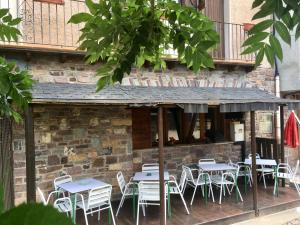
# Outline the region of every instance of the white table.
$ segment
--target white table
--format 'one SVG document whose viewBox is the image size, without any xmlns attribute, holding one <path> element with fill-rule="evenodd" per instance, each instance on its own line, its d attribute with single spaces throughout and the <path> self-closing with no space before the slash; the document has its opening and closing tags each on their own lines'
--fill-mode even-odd
<svg viewBox="0 0 300 225">
<path fill-rule="evenodd" d="M 256 159 L 256 165 L 271 166 L 277 166 L 276 160 L 272 159 Z M 246 159 L 245 159 L 244 163 L 248 165 L 252 165 L 252 159 L 248 159 L 250 158 Z"/>
<path fill-rule="evenodd" d="M 76 193 L 78 193 L 88 191 L 92 189 L 101 187 L 109 185 L 109 184 L 93 178 L 87 178 L 83 179 L 77 180 L 70 182 L 57 185 L 59 189 L 70 193 L 71 194 L 71 198 L 73 211 L 72 215 L 73 223 L 76 224 L 76 201 L 77 203 L 76 197 Z"/>
<path fill-rule="evenodd" d="M 159 172 L 136 172 L 133 178 L 134 183 L 135 182 L 146 181 L 159 181 Z M 165 171 L 164 174 L 164 179 L 165 181 L 169 181 L 170 180 L 169 173 L 170 172 Z"/>
<path fill-rule="evenodd" d="M 225 163 L 217 163 L 213 164 L 198 164 L 199 169 L 200 169 L 207 172 L 220 171 L 233 170 L 237 169 L 236 168 Z"/>
</svg>

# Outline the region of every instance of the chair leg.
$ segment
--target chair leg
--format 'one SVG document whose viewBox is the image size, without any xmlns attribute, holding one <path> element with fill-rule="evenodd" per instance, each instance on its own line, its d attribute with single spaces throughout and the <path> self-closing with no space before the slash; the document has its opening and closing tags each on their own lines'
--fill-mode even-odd
<svg viewBox="0 0 300 225">
<path fill-rule="evenodd" d="M 231 195 L 231 191 L 233 190 L 230 191 L 228 185 L 227 184 L 225 185 L 227 189 L 229 195 Z M 234 184 L 233 186 L 232 184 L 232 189 L 233 189 Z M 224 189 L 225 189 L 225 188 L 224 187 Z"/>
<path fill-rule="evenodd" d="M 262 174 L 264 185 L 265 190 L 266 188 L 265 176 L 263 172 L 262 171 Z"/>
<path fill-rule="evenodd" d="M 110 205 L 110 210 L 111 214 L 110 212 L 112 219 L 114 225 L 115 225 L 115 220 L 112 207 L 110 202 L 109 207 Z"/>
<path fill-rule="evenodd" d="M 84 214 L 86 225 L 88 225 L 88 220 L 87 215 L 85 210 L 84 209 Z"/>
<path fill-rule="evenodd" d="M 140 203 L 138 199 L 137 213 L 137 214 L 136 218 L 137 217 L 136 221 L 136 225 L 140 224 L 139 223 L 139 213 Z"/>
<path fill-rule="evenodd" d="M 226 193 L 225 192 L 225 186 L 224 184 L 223 191 L 224 197 Z"/>
<path fill-rule="evenodd" d="M 167 224 L 166 219 L 167 221 L 167 203 L 168 205 L 167 201 L 167 197 L 165 197 L 165 201 L 164 208 L 165 215 L 164 216 L 165 224 Z"/>
<path fill-rule="evenodd" d="M 239 189 L 237 185 L 236 184 L 236 188 L 239 194 L 241 200 L 243 203 L 243 198 L 242 197 Z"/>
<path fill-rule="evenodd" d="M 146 216 L 145 205 L 145 204 L 142 204 L 142 209 L 144 218 Z M 148 205 L 146 205 L 146 206 L 147 206 Z"/>
<path fill-rule="evenodd" d="M 276 193 L 277 181 L 277 180 L 278 179 L 275 179 L 273 191 L 273 195 L 277 194 Z"/>
<path fill-rule="evenodd" d="M 121 208 L 123 204 L 125 199 L 125 195 L 123 194 L 120 202 L 116 213 L 116 218 L 118 216 L 120 208 Z"/>
<path fill-rule="evenodd" d="M 223 191 L 223 186 L 221 183 L 220 188 L 220 193 L 219 200 L 219 204 L 221 204 L 222 197 Z"/>
<path fill-rule="evenodd" d="M 100 208 L 99 206 L 98 217 L 98 221 L 100 221 Z"/>
<path fill-rule="evenodd" d="M 195 186 L 193 194 L 190 205 L 192 205 L 196 191 L 197 190 L 197 186 Z"/>
<path fill-rule="evenodd" d="M 181 192 L 179 192 L 179 194 L 181 198 L 185 208 L 187 212 L 187 214 L 190 214 L 185 201 Z"/>
<path fill-rule="evenodd" d="M 210 191 L 212 195 L 212 199 L 214 203 L 215 202 L 213 190 L 212 188 L 212 184 L 210 182 Z"/>
</svg>

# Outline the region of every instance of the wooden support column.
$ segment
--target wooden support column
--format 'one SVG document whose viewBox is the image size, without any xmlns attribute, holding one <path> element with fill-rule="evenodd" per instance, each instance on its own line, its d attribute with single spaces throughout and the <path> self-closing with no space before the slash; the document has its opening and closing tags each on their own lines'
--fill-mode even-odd
<svg viewBox="0 0 300 225">
<path fill-rule="evenodd" d="M 284 163 L 285 162 L 285 158 L 284 143 L 284 107 L 282 104 L 280 107 L 280 151 L 281 163 Z M 282 179 L 282 187 L 285 187 L 285 179 Z"/>
<path fill-rule="evenodd" d="M 255 211 L 255 215 L 257 216 L 259 215 L 258 206 L 257 186 L 257 180 L 256 161 L 256 149 L 255 124 L 255 111 L 251 111 L 251 145 L 252 163 L 252 168 L 253 186 L 253 208 Z"/>
<path fill-rule="evenodd" d="M 164 117 L 163 108 L 161 105 L 158 110 L 158 126 L 159 146 L 159 176 L 160 196 L 160 225 L 165 225 L 165 200 L 164 202 L 165 197 L 165 193 L 164 176 L 164 148 L 163 150 L 164 142 L 164 135 L 163 126 L 164 122 L 163 119 Z"/>
<path fill-rule="evenodd" d="M 35 153 L 34 132 L 34 127 L 33 112 L 32 105 L 29 105 L 29 106 L 25 113 L 25 132 L 26 152 L 26 177 L 27 197 L 27 202 L 35 202 L 36 200 L 36 195 L 35 174 Z"/>
</svg>

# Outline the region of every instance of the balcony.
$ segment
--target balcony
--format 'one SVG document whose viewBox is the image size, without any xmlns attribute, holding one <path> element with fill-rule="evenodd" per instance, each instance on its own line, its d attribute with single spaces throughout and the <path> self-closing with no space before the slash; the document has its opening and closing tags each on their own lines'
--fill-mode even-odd
<svg viewBox="0 0 300 225">
<path fill-rule="evenodd" d="M 79 12 L 83 12 L 88 11 L 83 0 L 65 0 L 63 5 L 31 0 L 0 0 L 0 8 L 10 8 L 11 13 L 14 17 L 18 17 L 22 18 L 22 22 L 18 27 L 21 31 L 23 35 L 18 42 L 4 42 L 0 43 L 0 48 L 6 48 L 33 51 L 55 52 L 75 54 L 84 54 L 84 52 L 78 50 L 79 43 L 77 41 L 80 35 L 80 30 L 83 25 L 76 25 L 67 23 L 71 16 Z M 255 55 L 243 55 L 239 54 L 243 51 L 241 45 L 247 37 L 247 33 L 244 29 L 243 25 L 219 22 L 215 22 L 216 31 L 220 34 L 220 43 L 216 49 L 211 53 L 216 63 L 225 64 L 239 64 L 252 65 L 255 59 Z M 166 58 L 170 60 L 177 60 L 177 55 L 175 51 L 168 49 L 170 50 L 166 50 Z"/>
</svg>

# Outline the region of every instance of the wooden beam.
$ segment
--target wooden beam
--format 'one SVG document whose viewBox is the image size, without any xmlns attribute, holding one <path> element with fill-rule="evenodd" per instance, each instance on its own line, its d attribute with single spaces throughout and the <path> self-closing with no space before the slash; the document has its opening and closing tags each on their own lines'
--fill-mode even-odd
<svg viewBox="0 0 300 225">
<path fill-rule="evenodd" d="M 25 132 L 26 152 L 26 177 L 27 197 L 27 202 L 35 202 L 36 200 L 36 196 L 35 175 L 35 153 L 34 132 L 34 127 L 33 112 L 32 105 L 29 105 L 29 106 L 25 113 Z"/>
<path fill-rule="evenodd" d="M 284 163 L 285 162 L 285 158 L 284 143 L 284 106 L 281 105 L 280 108 L 280 151 L 281 163 Z M 285 179 L 282 179 L 282 187 L 285 187 Z"/>
<path fill-rule="evenodd" d="M 256 217 L 257 216 L 259 215 L 258 206 L 257 186 L 257 180 L 256 161 L 256 149 L 255 124 L 255 111 L 251 111 L 251 145 L 252 163 L 252 168 L 253 186 L 253 208 L 255 212 Z"/>
<path fill-rule="evenodd" d="M 165 225 L 165 219 L 166 221 L 165 214 L 165 200 L 164 202 L 165 197 L 165 193 L 164 176 L 164 148 L 163 150 L 164 142 L 163 128 L 164 120 L 164 115 L 163 111 L 164 111 L 162 106 L 160 106 L 158 110 L 158 126 L 159 146 L 159 177 L 160 197 L 160 225 Z"/>
</svg>

